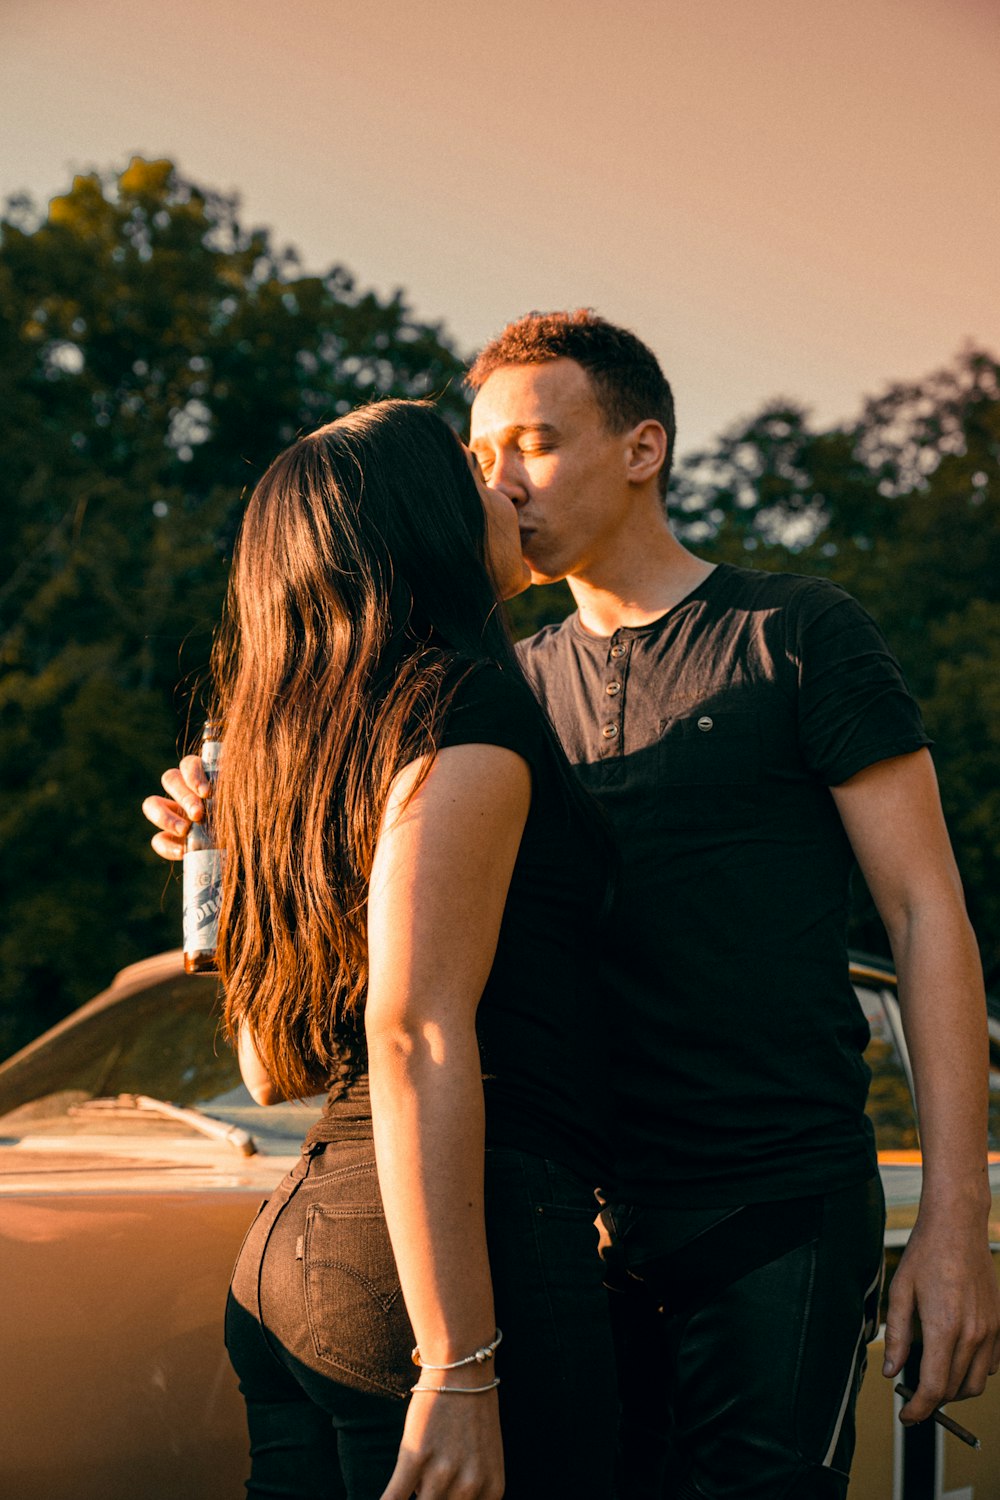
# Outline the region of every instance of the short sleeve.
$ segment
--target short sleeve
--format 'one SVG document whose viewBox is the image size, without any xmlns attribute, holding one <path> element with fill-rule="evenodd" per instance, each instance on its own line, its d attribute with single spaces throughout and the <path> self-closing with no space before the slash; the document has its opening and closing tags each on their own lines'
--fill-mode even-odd
<svg viewBox="0 0 1000 1500">
<path fill-rule="evenodd" d="M 547 738 L 541 710 L 523 679 L 512 676 L 491 663 L 475 667 L 461 681 L 451 701 L 440 738 L 440 748 L 469 743 L 498 745 L 520 754 L 537 773 L 547 755 Z"/>
<path fill-rule="evenodd" d="M 790 649 L 799 672 L 798 722 L 800 747 L 808 768 L 828 785 L 839 785 L 869 765 L 930 745 L 917 704 L 908 690 L 901 670 L 874 621 L 853 598 L 835 585 L 817 582 L 800 597 Z"/>
</svg>

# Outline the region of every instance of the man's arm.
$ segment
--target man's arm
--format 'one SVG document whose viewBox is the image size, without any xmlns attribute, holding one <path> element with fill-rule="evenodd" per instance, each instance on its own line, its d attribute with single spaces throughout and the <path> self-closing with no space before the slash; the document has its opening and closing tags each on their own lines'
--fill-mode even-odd
<svg viewBox="0 0 1000 1500">
<path fill-rule="evenodd" d="M 890 1289 L 884 1374 L 892 1378 L 902 1369 L 919 1324 L 923 1345 L 919 1388 L 900 1413 L 905 1421 L 923 1421 L 940 1402 L 979 1394 L 1000 1364 L 1000 1300 L 988 1242 L 989 1187 L 986 1161 L 988 1052 L 983 982 L 975 938 L 967 918 L 961 884 L 944 821 L 930 753 L 922 750 L 871 765 L 831 791 L 855 854 L 889 936 L 897 971 L 900 1006 L 914 1074 L 924 1166 L 919 1216 Z"/>
</svg>

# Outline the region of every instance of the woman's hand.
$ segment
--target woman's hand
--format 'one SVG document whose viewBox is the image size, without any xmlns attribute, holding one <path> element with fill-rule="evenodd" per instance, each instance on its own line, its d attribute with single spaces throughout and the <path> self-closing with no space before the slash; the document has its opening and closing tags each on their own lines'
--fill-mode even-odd
<svg viewBox="0 0 1000 1500">
<path fill-rule="evenodd" d="M 397 1464 L 381 1500 L 410 1500 L 415 1493 L 421 1500 L 499 1500 L 504 1492 L 504 1472 L 497 1395 L 495 1390 L 480 1394 L 418 1394 L 411 1396 Z M 457 1386 L 458 1371 L 434 1372 L 426 1381 Z M 476 1366 L 472 1384 L 486 1384 L 492 1377 L 491 1366 Z"/>
<path fill-rule="evenodd" d="M 169 796 L 150 796 L 143 801 L 142 810 L 147 819 L 160 830 L 151 841 L 154 851 L 167 860 L 178 860 L 183 857 L 185 839 L 192 822 L 201 822 L 205 815 L 205 799 L 210 789 L 201 758 L 197 756 L 188 756 L 181 760 L 180 766 L 165 771 L 160 782 Z"/>
</svg>

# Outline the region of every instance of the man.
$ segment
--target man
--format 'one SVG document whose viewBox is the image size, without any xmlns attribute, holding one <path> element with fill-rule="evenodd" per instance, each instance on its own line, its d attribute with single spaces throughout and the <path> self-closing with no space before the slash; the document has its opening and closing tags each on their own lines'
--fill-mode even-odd
<svg viewBox="0 0 1000 1500">
<path fill-rule="evenodd" d="M 920 1317 L 924 1349 L 919 1388 L 902 1415 L 920 1421 L 942 1400 L 978 1393 L 1000 1359 L 1000 1311 L 986 1237 L 985 1106 L 986 1068 L 982 982 L 919 716 L 876 629 L 843 592 L 821 581 L 706 565 L 672 537 L 663 505 L 674 436 L 672 395 L 653 354 L 632 335 L 587 313 L 529 316 L 503 330 L 474 363 L 471 446 L 489 482 L 514 502 L 534 582 L 568 578 L 577 613 L 524 644 L 522 662 L 582 779 L 605 805 L 624 851 L 619 896 L 606 937 L 607 1022 L 618 1108 L 619 1170 L 607 1208 L 624 1403 L 620 1496 L 814 1500 L 845 1495 L 864 1345 L 876 1318 L 883 1218 L 871 1134 L 863 1117 L 865 1028 L 847 980 L 845 935 L 848 871 L 857 857 L 890 935 L 920 1102 L 925 1174 L 920 1218 L 891 1288 L 885 1374 L 901 1371 Z M 164 829 L 181 808 L 153 798 L 149 815 Z M 175 771 L 163 783 L 184 804 L 191 796 Z"/>
<path fill-rule="evenodd" d="M 845 943 L 847 884 L 854 852 L 892 942 L 921 1113 L 925 1181 L 919 1221 L 891 1287 L 884 1374 L 902 1370 L 919 1316 L 924 1344 L 919 1388 L 901 1415 L 920 1421 L 942 1400 L 978 1393 L 1000 1361 L 1000 1314 L 988 1248 L 985 1149 L 986 1034 L 981 976 L 919 716 L 876 629 L 847 595 L 821 581 L 706 565 L 673 538 L 663 506 L 674 435 L 672 394 L 652 353 L 630 334 L 585 313 L 526 317 L 506 328 L 474 362 L 471 444 L 488 482 L 514 500 L 533 582 L 568 579 L 578 611 L 524 644 L 522 663 L 581 776 L 609 812 L 623 850 L 622 892 L 607 943 L 608 1026 L 616 1047 L 621 1164 L 608 1219 L 616 1237 L 625 1414 L 622 1495 L 818 1497 L 845 1493 L 864 1340 L 876 1322 L 882 1224 L 872 1141 L 863 1118 L 865 1028 L 848 985 Z"/>
</svg>

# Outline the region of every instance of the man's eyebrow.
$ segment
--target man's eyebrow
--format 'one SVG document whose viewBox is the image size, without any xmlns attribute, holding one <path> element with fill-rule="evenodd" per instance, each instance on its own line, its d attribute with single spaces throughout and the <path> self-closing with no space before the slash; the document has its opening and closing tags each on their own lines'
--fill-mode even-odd
<svg viewBox="0 0 1000 1500">
<path fill-rule="evenodd" d="M 498 430 L 493 436 L 502 441 L 515 440 L 526 434 L 536 434 L 544 436 L 553 437 L 558 435 L 558 430 L 555 425 L 544 422 L 532 422 L 520 424 L 513 424 Z M 473 450 L 486 444 L 489 440 L 486 435 L 470 442 L 469 447 Z"/>
</svg>

